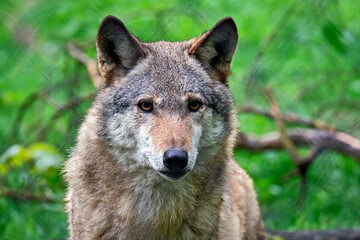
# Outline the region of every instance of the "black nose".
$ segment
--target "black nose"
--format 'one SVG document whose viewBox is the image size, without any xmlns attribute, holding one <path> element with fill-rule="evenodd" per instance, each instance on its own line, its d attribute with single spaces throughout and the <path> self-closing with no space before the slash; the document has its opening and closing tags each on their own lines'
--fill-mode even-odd
<svg viewBox="0 0 360 240">
<path fill-rule="evenodd" d="M 188 155 L 186 151 L 182 149 L 178 148 L 172 148 L 168 150 L 164 153 L 164 155 L 163 162 L 166 167 L 171 170 L 182 170 L 187 166 L 188 160 Z"/>
</svg>

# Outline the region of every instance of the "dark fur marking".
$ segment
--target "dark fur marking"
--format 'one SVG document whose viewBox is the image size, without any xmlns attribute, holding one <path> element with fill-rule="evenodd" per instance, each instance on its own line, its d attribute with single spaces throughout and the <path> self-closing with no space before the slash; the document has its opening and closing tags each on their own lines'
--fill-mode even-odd
<svg viewBox="0 0 360 240">
<path fill-rule="evenodd" d="M 136 98 L 140 95 L 141 91 L 140 89 L 135 89 L 135 92 L 134 89 L 130 87 L 132 86 L 125 86 L 120 88 L 115 92 L 112 103 L 114 107 L 115 111 L 115 113 L 124 113 L 130 106 L 135 104 L 134 102 Z"/>
<path fill-rule="evenodd" d="M 214 47 L 217 52 L 219 56 L 226 56 L 230 54 L 231 53 L 230 48 L 230 46 L 229 41 L 223 40 L 222 41 L 216 42 L 214 43 Z M 226 37 L 229 38 L 230 38 L 230 36 Z"/>
<path fill-rule="evenodd" d="M 209 62 L 210 66 L 215 67 L 217 66 L 220 61 L 220 57 L 218 56 L 214 56 L 216 57 L 211 58 Z"/>
</svg>

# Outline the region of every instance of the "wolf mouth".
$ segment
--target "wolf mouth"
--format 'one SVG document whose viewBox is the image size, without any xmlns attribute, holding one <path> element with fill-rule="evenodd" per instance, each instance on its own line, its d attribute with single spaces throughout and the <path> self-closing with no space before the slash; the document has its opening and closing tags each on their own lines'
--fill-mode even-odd
<svg viewBox="0 0 360 240">
<path fill-rule="evenodd" d="M 159 171 L 160 174 L 166 178 L 173 180 L 175 180 L 179 179 L 188 173 L 188 171 Z"/>
</svg>

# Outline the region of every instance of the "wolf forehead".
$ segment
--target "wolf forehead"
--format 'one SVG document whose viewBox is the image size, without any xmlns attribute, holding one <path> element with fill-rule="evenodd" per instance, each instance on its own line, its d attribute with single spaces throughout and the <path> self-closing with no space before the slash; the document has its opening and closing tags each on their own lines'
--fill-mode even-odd
<svg viewBox="0 0 360 240">
<path fill-rule="evenodd" d="M 206 83 L 211 83 L 210 79 L 194 56 L 190 56 L 189 51 L 191 41 L 187 42 L 169 42 L 159 41 L 161 42 L 149 43 L 142 43 L 145 49 L 146 55 L 144 59 L 139 61 L 132 71 L 125 77 L 124 81 L 132 81 L 140 83 L 140 82 L 145 81 L 145 85 L 151 87 L 162 86 L 162 88 L 157 88 L 156 91 L 163 90 L 171 94 L 181 92 L 190 89 L 195 89 L 199 87 L 199 85 L 206 85 Z"/>
<path fill-rule="evenodd" d="M 112 95 L 112 104 L 116 105 L 117 112 L 123 112 L 130 106 L 135 104 L 142 96 L 149 97 L 158 97 L 164 99 L 170 104 L 181 104 L 185 95 L 195 96 L 205 104 L 215 110 L 220 112 L 229 111 L 232 104 L 233 100 L 228 88 L 223 84 L 211 79 L 198 61 L 192 56 L 188 52 L 191 45 L 191 41 L 185 42 L 166 42 L 162 41 L 153 43 L 143 43 L 146 53 L 146 57 L 140 60 L 134 67 L 121 81 L 113 90 Z"/>
</svg>

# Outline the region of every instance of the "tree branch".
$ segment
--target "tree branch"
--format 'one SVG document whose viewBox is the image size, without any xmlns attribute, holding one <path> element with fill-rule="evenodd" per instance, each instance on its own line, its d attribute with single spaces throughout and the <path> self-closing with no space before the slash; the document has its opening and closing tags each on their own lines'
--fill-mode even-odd
<svg viewBox="0 0 360 240">
<path fill-rule="evenodd" d="M 42 128 L 39 130 L 38 137 L 39 140 L 43 140 L 45 138 L 46 134 L 53 125 L 53 121 L 54 122 L 66 112 L 71 109 L 75 107 L 76 107 L 83 102 L 93 98 L 96 94 L 95 92 L 91 92 L 73 98 L 71 99 L 65 104 L 58 108 L 57 112 L 54 113 L 47 124 Z"/>
<path fill-rule="evenodd" d="M 346 133 L 336 131 L 334 132 L 322 130 L 308 129 L 296 129 L 286 132 L 287 136 L 291 139 L 296 146 L 303 146 L 312 147 L 318 150 L 312 152 L 312 157 L 307 159 L 307 161 L 311 161 L 319 154 L 323 151 L 330 150 L 340 152 L 350 156 L 355 159 L 360 163 L 360 140 Z M 236 147 L 246 149 L 253 151 L 276 150 L 283 149 L 284 147 L 282 143 L 281 138 L 278 132 L 271 132 L 260 137 L 256 137 L 251 135 L 246 135 L 242 133 L 238 133 L 236 144 Z"/>
<path fill-rule="evenodd" d="M 313 120 L 305 119 L 301 117 L 294 113 L 290 113 L 285 115 L 281 115 L 281 119 L 283 122 L 297 124 L 312 128 L 331 131 L 340 130 L 335 127 L 330 125 L 329 125 L 322 121 L 317 119 Z M 270 119 L 274 119 L 274 117 L 271 113 L 259 108 L 255 107 L 251 105 L 247 104 L 248 105 L 242 106 L 237 109 L 239 113 L 251 113 L 259 115 L 266 117 Z"/>
<path fill-rule="evenodd" d="M 15 119 L 12 124 L 11 130 L 12 138 L 15 142 L 17 140 L 20 127 L 21 127 L 23 119 L 26 113 L 32 106 L 37 100 L 42 99 L 56 109 L 59 109 L 59 105 L 56 102 L 49 94 L 51 92 L 59 88 L 59 85 L 55 85 L 48 89 L 38 91 L 33 93 L 26 97 L 26 98 L 22 103 L 17 112 Z"/>
<path fill-rule="evenodd" d="M 269 102 L 271 115 L 274 117 L 277 127 L 278 131 L 280 134 L 280 138 L 283 145 L 293 160 L 296 166 L 300 167 L 302 165 L 303 161 L 303 160 L 298 153 L 295 145 L 292 141 L 287 135 L 286 132 L 281 116 L 280 108 L 275 98 L 271 89 L 267 88 L 264 92 Z"/>
<path fill-rule="evenodd" d="M 76 60 L 86 66 L 88 73 L 92 81 L 94 86 L 98 89 L 103 81 L 100 75 L 98 74 L 97 65 L 96 61 L 95 61 L 91 59 L 84 53 L 80 50 L 73 44 L 68 42 L 67 46 L 67 50 L 70 55 L 71 56 Z"/>
<path fill-rule="evenodd" d="M 280 108 L 274 96 L 271 88 L 265 89 L 265 94 L 269 102 L 270 108 L 270 112 L 274 117 L 280 137 L 282 143 L 284 147 L 291 157 L 298 170 L 300 174 L 301 179 L 299 193 L 299 197 L 296 205 L 302 205 L 305 198 L 306 190 L 306 173 L 312 161 L 317 155 L 312 153 L 306 158 L 302 158 L 298 152 L 295 144 L 287 134 L 283 123 L 281 115 Z"/>
<path fill-rule="evenodd" d="M 55 203 L 56 201 L 57 200 L 53 197 L 49 197 L 51 196 L 37 194 L 33 192 L 27 191 L 18 191 L 10 189 L 4 188 L 0 190 L 0 197 L 3 197 L 8 198 L 12 200 L 21 201 L 34 202 L 51 203 Z"/>
</svg>

